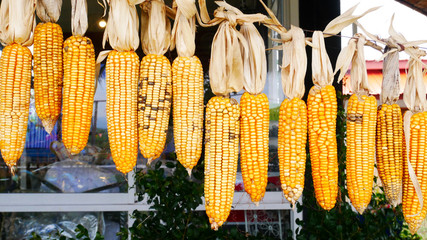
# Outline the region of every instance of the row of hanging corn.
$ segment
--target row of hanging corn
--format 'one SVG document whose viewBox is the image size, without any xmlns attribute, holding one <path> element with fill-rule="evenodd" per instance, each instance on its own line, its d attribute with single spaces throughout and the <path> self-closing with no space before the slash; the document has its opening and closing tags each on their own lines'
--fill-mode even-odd
<svg viewBox="0 0 427 240">
<path fill-rule="evenodd" d="M 280 108 L 278 153 L 282 188 L 286 198 L 293 204 L 300 198 L 304 187 L 307 133 L 316 198 L 322 208 L 329 210 L 335 206 L 338 190 L 338 172 L 336 126 L 337 103 L 333 83 L 334 73 L 326 52 L 322 31 L 315 31 L 311 39 L 305 39 L 303 31 L 296 27 L 286 30 L 267 8 L 272 20 L 260 14 L 248 15 L 221 1 L 213 19 L 209 18 L 205 4 L 201 1 L 201 26 L 220 25 L 212 44 L 211 64 L 209 72 L 211 87 L 216 96 L 210 100 L 206 108 L 205 129 L 205 205 L 212 227 L 216 229 L 226 221 L 232 204 L 237 166 L 239 139 L 244 186 L 255 204 L 263 198 L 267 184 L 269 108 L 267 96 L 261 93 L 265 84 L 266 70 L 265 50 L 263 41 L 252 22 L 261 22 L 280 34 L 283 52 L 282 71 L 282 86 L 286 97 Z M 104 44 L 107 39 L 114 50 L 101 53 L 98 63 L 107 57 L 107 122 L 111 151 L 118 170 L 126 174 L 135 166 L 139 143 L 142 154 L 151 161 L 159 157 L 165 144 L 170 109 L 173 102 L 174 139 L 178 159 L 190 172 L 201 156 L 203 128 L 203 73 L 200 61 L 194 55 L 195 24 L 197 11 L 194 2 L 174 1 L 175 20 L 171 37 L 166 5 L 160 1 L 124 0 L 109 0 L 109 19 L 104 36 Z M 6 45 L 0 61 L 0 91 L 0 150 L 8 166 L 15 165 L 23 151 L 28 113 L 31 77 L 31 53 L 25 46 L 31 46 L 35 7 L 42 22 L 34 29 L 34 84 L 37 112 L 47 132 L 52 130 L 62 110 L 62 136 L 64 144 L 71 154 L 77 154 L 85 147 L 90 129 L 95 81 L 95 63 L 94 48 L 90 39 L 84 36 L 87 26 L 87 11 L 85 0 L 72 0 L 73 15 L 72 36 L 63 43 L 61 28 L 55 23 L 60 16 L 61 1 L 49 0 L 31 1 L 2 1 L 2 12 L 10 12 L 14 18 L 9 19 L 3 16 L 1 42 Z M 423 164 L 426 152 L 426 113 L 425 90 L 418 89 L 421 73 L 420 53 L 412 50 L 410 72 L 405 91 L 406 95 L 405 102 L 413 115 L 408 117 L 406 139 L 409 151 L 406 157 L 402 117 L 397 102 L 399 94 L 396 73 L 384 78 L 382 104 L 377 113 L 377 100 L 369 95 L 363 49 L 367 41 L 360 33 L 350 40 L 349 46 L 342 51 L 335 72 L 341 70 L 340 80 L 351 63 L 351 86 L 354 93 L 349 100 L 347 110 L 347 187 L 350 199 L 357 211 L 362 214 L 371 199 L 376 146 L 377 167 L 388 200 L 395 206 L 401 201 L 403 185 L 403 210 L 412 232 L 416 231 L 427 212 L 427 206 L 423 203 L 426 181 L 423 176 Z M 307 62 L 305 50 L 306 43 L 313 47 L 312 65 L 314 86 L 308 93 L 307 105 L 301 99 L 305 93 L 304 80 Z M 330 34 L 337 33 L 346 25 L 363 16 L 351 17 L 353 8 L 330 23 L 323 32 Z M 400 35 L 394 34 L 386 44 L 391 50 L 387 54 L 385 62 L 396 61 L 399 48 L 406 40 Z M 140 61 L 134 51 L 139 46 L 136 4 L 141 4 L 141 41 L 145 57 Z M 170 48 L 177 47 L 178 57 L 171 66 L 164 54 Z M 230 97 L 230 93 L 239 91 L 244 87 L 246 91 L 241 98 L 240 105 Z M 22 16 L 16 16 L 16 7 L 23 7 Z M 389 70 L 385 65 L 385 75 L 397 69 Z M 26 26 L 26 32 L 18 31 L 21 26 Z"/>
</svg>

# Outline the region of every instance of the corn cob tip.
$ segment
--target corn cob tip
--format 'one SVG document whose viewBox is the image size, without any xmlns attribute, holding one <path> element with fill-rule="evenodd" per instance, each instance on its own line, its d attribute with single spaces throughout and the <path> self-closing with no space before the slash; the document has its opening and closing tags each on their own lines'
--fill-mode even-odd
<svg viewBox="0 0 427 240">
<path fill-rule="evenodd" d="M 156 159 L 152 158 L 148 158 L 147 161 L 147 166 L 151 165 L 151 163 Z"/>
<path fill-rule="evenodd" d="M 10 170 L 10 174 L 11 172 L 12 176 L 15 176 L 16 170 L 16 165 L 14 165 L 14 164 L 10 162 L 6 162 L 6 164 L 9 168 Z"/>
<path fill-rule="evenodd" d="M 56 123 L 56 119 L 52 119 L 48 118 L 49 119 L 45 119 L 41 120 L 43 126 L 46 132 L 50 135 Z"/>
<path fill-rule="evenodd" d="M 363 214 L 366 208 L 367 207 L 356 207 L 357 212 L 361 215 Z"/>
<path fill-rule="evenodd" d="M 259 205 L 259 201 L 253 201 L 253 202 L 257 208 Z"/>
<path fill-rule="evenodd" d="M 412 235 L 416 234 L 422 223 L 422 220 L 415 220 L 410 223 L 408 223 L 409 229 Z"/>
<path fill-rule="evenodd" d="M 215 221 L 211 223 L 211 229 L 216 230 L 214 231 L 218 231 L 219 226 L 217 222 L 215 222 Z"/>
<path fill-rule="evenodd" d="M 192 169 L 190 168 L 186 168 L 187 171 L 190 178 L 191 178 L 192 173 Z"/>
</svg>

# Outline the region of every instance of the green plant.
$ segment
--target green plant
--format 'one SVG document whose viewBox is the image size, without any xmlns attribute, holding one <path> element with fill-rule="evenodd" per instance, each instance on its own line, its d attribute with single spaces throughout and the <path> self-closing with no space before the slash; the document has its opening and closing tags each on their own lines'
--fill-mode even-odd
<svg viewBox="0 0 427 240">
<path fill-rule="evenodd" d="M 139 189 L 137 196 L 140 201 L 146 198 L 148 204 L 151 204 L 150 211 L 144 212 L 134 211 L 131 217 L 135 219 L 134 224 L 127 229 L 123 227 L 119 235 L 126 240 L 129 233 L 132 239 L 231 239 L 254 239 L 256 238 L 239 231 L 236 227 L 229 228 L 223 227 L 216 231 L 211 230 L 208 219 L 204 211 L 195 211 L 198 206 L 202 204 L 203 186 L 203 166 L 200 164 L 193 169 L 192 179 L 190 179 L 186 170 L 179 163 L 171 162 L 166 163 L 166 169 L 159 160 L 153 167 L 147 171 L 138 171 L 136 174 L 136 185 Z"/>
<path fill-rule="evenodd" d="M 368 208 L 363 215 L 359 215 L 357 212 L 353 211 L 348 199 L 348 194 L 345 185 L 346 177 L 345 170 L 346 148 L 345 144 L 346 126 L 346 116 L 343 104 L 338 104 L 337 129 L 338 158 L 339 164 L 339 192 L 336 206 L 332 210 L 328 211 L 323 210 L 317 203 L 315 198 L 313 186 L 312 185 L 310 161 L 307 161 L 306 178 L 306 185 L 303 195 L 303 205 L 297 204 L 297 209 L 299 212 L 303 211 L 304 217 L 303 221 L 297 221 L 300 226 L 297 239 L 420 239 L 419 236 L 410 234 L 407 226 L 404 222 L 401 206 L 394 208 L 387 203 L 384 194 L 379 191 L 373 194 L 370 204 Z M 337 91 L 337 97 L 339 102 L 343 103 L 346 97 L 339 91 Z"/>
<path fill-rule="evenodd" d="M 63 231 L 56 231 L 51 236 L 50 234 L 48 239 L 69 240 L 91 240 L 88 231 L 83 225 L 79 224 L 78 223 L 75 230 L 74 230 L 76 234 L 76 238 L 67 238 L 67 237 L 63 235 Z M 32 236 L 29 240 L 41 240 L 42 238 L 36 232 L 32 232 Z M 104 238 L 98 231 L 95 236 L 94 240 L 104 240 Z"/>
</svg>

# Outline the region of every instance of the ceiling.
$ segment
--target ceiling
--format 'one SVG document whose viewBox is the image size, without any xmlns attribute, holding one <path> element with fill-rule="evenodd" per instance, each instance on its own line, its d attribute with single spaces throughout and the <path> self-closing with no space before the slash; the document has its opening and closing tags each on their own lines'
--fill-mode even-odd
<svg viewBox="0 0 427 240">
<path fill-rule="evenodd" d="M 425 15 L 427 15 L 427 0 L 395 0 L 398 2 L 402 3 L 402 4 L 407 6 Z"/>
</svg>

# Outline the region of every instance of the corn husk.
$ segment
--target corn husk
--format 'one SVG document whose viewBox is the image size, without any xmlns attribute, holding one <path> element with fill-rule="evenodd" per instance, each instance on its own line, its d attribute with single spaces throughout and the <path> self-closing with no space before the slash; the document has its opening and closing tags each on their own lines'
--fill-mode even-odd
<svg viewBox="0 0 427 240">
<path fill-rule="evenodd" d="M 71 5 L 72 9 L 71 16 L 71 25 L 72 35 L 75 36 L 84 36 L 85 32 L 87 31 L 88 25 L 88 15 L 87 17 L 88 11 L 87 4 L 86 0 L 71 0 Z"/>
<path fill-rule="evenodd" d="M 357 8 L 358 4 L 357 4 L 351 8 L 331 21 L 329 23 L 322 32 L 326 33 L 325 37 L 328 37 L 337 34 L 342 31 L 342 29 L 355 22 L 367 14 L 376 10 L 380 8 L 380 6 L 374 7 L 367 10 L 361 14 L 357 16 L 353 15 L 355 9 Z"/>
<path fill-rule="evenodd" d="M 325 44 L 323 34 L 321 31 L 316 31 L 313 33 L 312 40 L 312 76 L 314 85 L 321 87 L 333 84 L 334 76 L 331 63 L 325 47 Z"/>
<path fill-rule="evenodd" d="M 240 31 L 246 40 L 248 45 L 247 51 L 241 48 L 241 51 L 247 54 L 247 57 L 244 57 L 244 89 L 248 92 L 255 95 L 260 93 L 263 91 L 265 84 L 267 72 L 267 63 L 265 51 L 265 46 L 264 41 L 255 26 L 251 23 L 243 23 L 240 29 Z"/>
<path fill-rule="evenodd" d="M 62 0 L 37 0 L 36 11 L 37 15 L 43 23 L 44 22 L 53 22 L 53 23 L 57 22 L 61 14 Z"/>
<path fill-rule="evenodd" d="M 305 81 L 304 81 L 307 68 L 307 57 L 305 47 L 305 42 L 304 33 L 302 29 L 298 27 L 292 26 L 288 32 L 292 36 L 292 40 L 284 43 L 283 46 L 282 71 L 281 70 L 282 80 L 282 85 L 285 96 L 290 99 L 297 98 L 301 99 L 304 95 L 305 91 Z"/>
<path fill-rule="evenodd" d="M 0 8 L 0 41 L 4 46 L 9 45 L 15 42 L 24 46 L 28 46 L 32 45 L 33 41 L 33 37 L 31 33 L 34 31 L 36 25 L 35 14 L 35 8 L 36 4 L 35 0 L 2 0 Z"/>
<path fill-rule="evenodd" d="M 249 50 L 249 45 L 243 34 L 238 31 L 236 27 L 245 23 L 261 22 L 268 18 L 261 14 L 243 14 L 241 11 L 225 2 L 219 1 L 214 2 L 219 6 L 215 11 L 212 20 L 207 13 L 206 6 L 203 0 L 199 0 L 200 9 L 202 21 L 198 17 L 199 23 L 203 26 L 210 26 L 219 25 L 218 29 L 214 37 L 212 44 L 209 72 L 211 89 L 215 95 L 223 96 L 227 96 L 232 92 L 238 92 L 242 90 L 245 79 L 244 69 L 244 65 L 249 55 L 254 55 L 248 51 L 257 51 L 254 49 Z M 248 73 L 247 76 L 252 75 Z M 250 89 L 254 88 L 249 86 Z M 255 85 L 261 85 L 259 83 Z"/>
<path fill-rule="evenodd" d="M 368 95 L 369 91 L 368 78 L 364 53 L 364 46 L 366 42 L 365 36 L 361 34 L 356 34 L 349 42 L 347 46 L 341 51 L 338 57 L 335 72 L 341 71 L 338 80 L 342 79 L 347 71 L 348 67 L 351 62 L 351 71 L 350 76 L 351 80 L 350 82 L 350 86 L 353 92 L 357 94 L 364 94 Z"/>
<path fill-rule="evenodd" d="M 384 59 L 383 64 L 383 77 L 381 93 L 381 99 L 383 104 L 391 105 L 397 102 L 399 98 L 400 94 L 400 81 L 399 58 L 399 54 L 398 47 L 393 38 L 386 39 L 388 43 L 385 49 L 385 54 L 387 54 Z"/>
<path fill-rule="evenodd" d="M 172 50 L 176 47 L 177 52 L 179 57 L 193 57 L 195 50 L 195 43 L 196 21 L 196 17 L 197 9 L 194 0 L 176 0 L 176 14 L 173 29 L 172 28 L 171 44 L 170 49 Z"/>
<path fill-rule="evenodd" d="M 170 45 L 171 35 L 171 25 L 169 20 L 166 15 L 166 7 L 163 0 L 147 0 L 142 2 L 141 7 L 141 44 L 144 54 L 154 54 L 161 55 L 165 54 L 168 49 Z"/>
<path fill-rule="evenodd" d="M 109 12 L 106 28 L 104 32 L 103 39 L 103 45 L 104 49 L 107 38 L 112 48 L 118 51 L 128 51 L 137 50 L 139 43 L 138 33 L 139 23 L 137 13 L 135 5 L 141 3 L 135 0 L 133 4 L 127 0 L 109 0 L 110 7 Z"/>
</svg>

